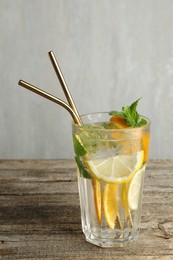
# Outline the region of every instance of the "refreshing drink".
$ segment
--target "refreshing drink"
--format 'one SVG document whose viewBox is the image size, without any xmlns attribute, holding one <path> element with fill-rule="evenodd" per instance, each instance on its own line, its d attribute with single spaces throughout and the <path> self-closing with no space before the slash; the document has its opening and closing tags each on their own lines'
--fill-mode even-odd
<svg viewBox="0 0 173 260">
<path fill-rule="evenodd" d="M 87 241 L 102 247 L 111 247 L 129 242 L 137 239 L 139 232 L 142 201 L 142 191 L 145 169 L 148 158 L 149 142 L 150 133 L 149 132 L 150 123 L 148 119 L 140 116 L 139 124 L 135 127 L 127 125 L 127 121 L 118 115 L 114 116 L 107 113 L 94 113 L 82 116 L 83 127 L 73 123 L 73 136 L 75 155 L 75 159 L 77 166 L 79 194 L 80 200 L 82 228 Z M 137 102 L 133 111 L 136 111 Z M 131 105 L 133 109 L 134 103 Z"/>
<path fill-rule="evenodd" d="M 75 159 L 77 166 L 79 193 L 81 212 L 82 228 L 87 241 L 102 247 L 112 247 L 116 245 L 122 245 L 130 241 L 136 240 L 139 234 L 142 199 L 142 189 L 145 170 L 148 157 L 150 133 L 150 122 L 147 118 L 140 116 L 136 109 L 139 99 L 129 106 L 124 106 L 121 112 L 115 111 L 108 113 L 96 113 L 80 116 L 68 88 L 54 54 L 51 50 L 49 56 L 63 90 L 68 102 L 68 104 L 62 100 L 27 82 L 20 79 L 18 84 L 51 101 L 63 107 L 69 112 L 73 119 L 73 139 L 74 143 Z"/>
</svg>

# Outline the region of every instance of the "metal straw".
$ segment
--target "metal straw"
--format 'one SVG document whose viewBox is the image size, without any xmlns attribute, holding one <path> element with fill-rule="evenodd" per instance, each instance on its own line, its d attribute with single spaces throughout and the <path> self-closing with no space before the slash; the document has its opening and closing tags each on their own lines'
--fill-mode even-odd
<svg viewBox="0 0 173 260">
<path fill-rule="evenodd" d="M 74 111 L 78 118 L 78 120 L 80 123 L 80 125 L 82 125 L 82 121 L 76 107 L 72 97 L 68 88 L 67 83 L 66 83 L 60 68 L 60 66 L 59 66 L 55 56 L 53 52 L 52 51 L 48 52 L 48 53 L 51 61 L 56 74 L 61 85 L 68 102 L 70 106 Z"/>
<path fill-rule="evenodd" d="M 19 80 L 18 84 L 23 87 L 24 87 L 29 90 L 33 92 L 50 100 L 64 107 L 71 115 L 73 119 L 76 124 L 81 125 L 81 123 L 78 116 L 76 114 L 74 110 L 67 104 L 62 100 L 46 92 L 41 89 L 36 87 L 25 81 L 21 80 Z"/>
</svg>

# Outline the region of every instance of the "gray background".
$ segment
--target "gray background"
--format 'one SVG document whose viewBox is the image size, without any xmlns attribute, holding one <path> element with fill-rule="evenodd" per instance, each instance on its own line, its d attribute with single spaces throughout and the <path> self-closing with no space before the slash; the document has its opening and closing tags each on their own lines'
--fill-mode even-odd
<svg viewBox="0 0 173 260">
<path fill-rule="evenodd" d="M 51 49 L 55 52 L 62 70 L 78 108 L 81 114 L 94 111 L 109 111 L 113 109 L 120 109 L 124 104 L 129 104 L 138 98 L 142 97 L 139 106 L 139 112 L 149 117 L 152 121 L 152 136 L 150 158 L 173 158 L 173 118 L 172 114 L 173 88 L 173 0 L 50 0 L 0 0 L 0 127 L 0 159 L 60 158 L 73 158 L 71 131 L 71 119 L 69 114 L 62 108 L 18 86 L 17 82 L 21 78 L 59 97 L 65 99 L 47 54 Z"/>
</svg>

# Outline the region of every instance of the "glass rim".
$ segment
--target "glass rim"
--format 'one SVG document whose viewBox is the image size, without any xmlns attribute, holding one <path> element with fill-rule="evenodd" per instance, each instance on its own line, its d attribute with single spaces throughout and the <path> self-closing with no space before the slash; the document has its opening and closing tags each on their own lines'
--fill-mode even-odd
<svg viewBox="0 0 173 260">
<path fill-rule="evenodd" d="M 140 114 L 141 117 L 144 118 L 147 122 L 147 124 L 139 127 L 132 127 L 130 126 L 126 128 L 120 128 L 110 129 L 102 128 L 104 129 L 93 128 L 91 129 L 86 127 L 86 125 L 90 125 L 90 123 L 82 125 L 82 126 L 77 124 L 73 121 L 72 120 L 72 125 L 78 128 L 79 129 L 85 129 L 89 132 L 90 131 L 96 131 L 100 130 L 98 131 L 115 132 L 121 132 L 119 131 L 130 132 L 140 130 L 142 130 L 146 128 L 150 127 L 151 123 L 151 120 L 147 117 Z M 86 116 L 92 115 L 105 114 L 109 115 L 109 112 L 90 112 L 92 113 L 87 113 L 80 115 L 81 119 Z M 92 123 L 96 123 L 98 122 L 94 122 Z M 111 118 L 111 115 L 110 116 Z"/>
</svg>

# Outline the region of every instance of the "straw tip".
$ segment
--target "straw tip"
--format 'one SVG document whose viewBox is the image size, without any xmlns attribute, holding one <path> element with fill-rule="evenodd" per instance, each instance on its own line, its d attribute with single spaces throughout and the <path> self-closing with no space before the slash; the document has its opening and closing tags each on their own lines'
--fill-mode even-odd
<svg viewBox="0 0 173 260">
<path fill-rule="evenodd" d="M 53 51 L 49 51 L 48 54 L 51 55 L 53 54 Z"/>
<path fill-rule="evenodd" d="M 21 79 L 18 81 L 18 85 L 21 85 L 22 84 L 22 80 Z"/>
</svg>

